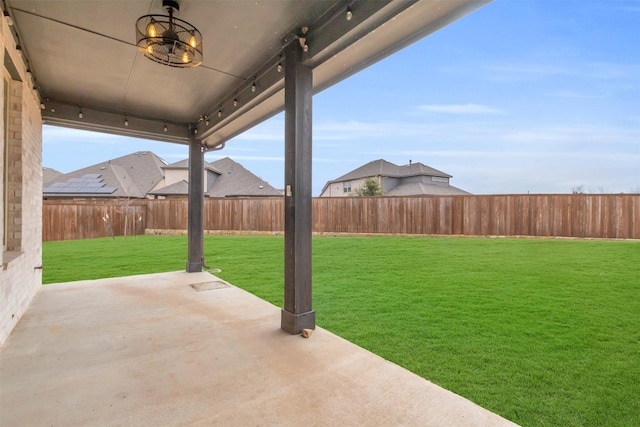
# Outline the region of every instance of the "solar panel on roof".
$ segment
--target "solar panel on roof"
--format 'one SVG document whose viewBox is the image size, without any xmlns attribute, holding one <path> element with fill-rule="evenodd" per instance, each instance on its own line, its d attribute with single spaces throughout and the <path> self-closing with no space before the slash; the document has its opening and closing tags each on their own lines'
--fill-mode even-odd
<svg viewBox="0 0 640 427">
<path fill-rule="evenodd" d="M 102 187 L 104 188 L 92 189 L 89 191 L 84 191 L 73 188 L 66 188 L 55 191 L 49 188 L 43 189 L 43 193 L 50 194 L 48 195 L 63 194 L 85 195 L 89 196 L 93 194 L 110 194 L 116 191 L 118 189 L 115 187 Z"/>
<path fill-rule="evenodd" d="M 81 177 L 71 178 L 64 182 L 55 183 L 42 189 L 44 194 L 84 194 L 88 195 L 95 194 L 110 194 L 116 191 L 118 187 L 105 187 L 105 184 L 101 174 L 86 174 Z"/>
<path fill-rule="evenodd" d="M 105 187 L 97 189 L 91 192 L 96 193 L 98 193 L 103 194 L 101 193 L 109 194 L 114 192 L 118 189 L 115 187 Z"/>
</svg>

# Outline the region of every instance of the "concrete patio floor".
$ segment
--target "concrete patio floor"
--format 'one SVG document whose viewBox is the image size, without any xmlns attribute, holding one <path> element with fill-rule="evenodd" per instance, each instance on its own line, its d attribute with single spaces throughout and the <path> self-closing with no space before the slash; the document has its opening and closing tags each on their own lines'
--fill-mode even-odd
<svg viewBox="0 0 640 427">
<path fill-rule="evenodd" d="M 279 329 L 280 309 L 207 273 L 175 272 L 44 286 L 0 351 L 0 426 L 158 426 L 162 425 L 303 426 L 396 426 L 505 426 L 514 424 L 319 327 L 309 339 L 288 335 Z"/>
</svg>

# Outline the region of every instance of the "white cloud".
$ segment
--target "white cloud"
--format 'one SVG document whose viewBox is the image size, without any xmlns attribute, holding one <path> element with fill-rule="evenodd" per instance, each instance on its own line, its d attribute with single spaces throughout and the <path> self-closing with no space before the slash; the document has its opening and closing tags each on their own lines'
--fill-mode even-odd
<svg viewBox="0 0 640 427">
<path fill-rule="evenodd" d="M 429 112 L 449 114 L 497 114 L 504 113 L 503 110 L 485 105 L 468 103 L 470 104 L 459 104 L 437 105 L 422 105 L 418 107 L 420 110 Z"/>
</svg>

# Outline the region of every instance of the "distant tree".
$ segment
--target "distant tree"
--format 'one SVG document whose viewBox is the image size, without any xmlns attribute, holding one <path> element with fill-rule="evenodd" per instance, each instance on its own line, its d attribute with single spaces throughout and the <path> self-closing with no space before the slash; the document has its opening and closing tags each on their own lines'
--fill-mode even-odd
<svg viewBox="0 0 640 427">
<path fill-rule="evenodd" d="M 575 194 L 613 194 L 613 192 L 607 190 L 604 186 L 592 187 L 586 188 L 582 183 L 581 185 L 572 187 L 572 193 Z"/>
<path fill-rule="evenodd" d="M 368 177 L 362 187 L 357 188 L 354 192 L 354 196 L 380 196 L 384 193 L 377 180 Z"/>
</svg>

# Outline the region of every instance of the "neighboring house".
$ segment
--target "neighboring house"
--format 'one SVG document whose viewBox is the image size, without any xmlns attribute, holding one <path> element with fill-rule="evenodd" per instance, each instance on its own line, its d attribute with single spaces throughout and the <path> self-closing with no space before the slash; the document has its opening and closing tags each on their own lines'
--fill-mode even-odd
<svg viewBox="0 0 640 427">
<path fill-rule="evenodd" d="M 150 151 L 137 152 L 58 176 L 47 182 L 42 190 L 44 199 L 77 198 L 146 198 L 148 193 L 160 185 L 164 186 L 164 174 L 161 167 L 168 165 L 165 161 Z"/>
<path fill-rule="evenodd" d="M 379 159 L 368 163 L 336 179 L 327 182 L 322 191 L 320 197 L 344 197 L 353 195 L 356 189 L 363 186 L 367 179 L 373 179 L 377 181 L 386 196 L 436 195 L 462 195 L 470 193 L 448 184 L 452 176 L 421 163 L 410 163 L 406 165 L 399 166 L 383 159 Z"/>
<path fill-rule="evenodd" d="M 170 165 L 151 151 L 141 151 L 117 158 L 65 174 L 55 174 L 53 169 L 43 167 L 43 199 L 149 198 L 186 197 L 188 193 L 188 160 L 183 160 Z M 281 197 L 282 193 L 231 159 L 227 157 L 211 163 L 205 162 L 204 170 L 205 178 L 205 196 L 212 197 Z M 45 174 L 52 176 L 50 179 L 44 178 Z"/>
<path fill-rule="evenodd" d="M 241 165 L 228 157 L 224 158 L 210 163 L 205 162 L 204 170 L 205 176 L 205 197 L 280 197 L 284 194 L 246 169 Z M 186 197 L 188 193 L 188 159 L 162 167 L 164 169 L 166 186 L 157 189 L 149 193 L 152 197 Z"/>
</svg>

